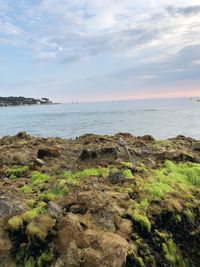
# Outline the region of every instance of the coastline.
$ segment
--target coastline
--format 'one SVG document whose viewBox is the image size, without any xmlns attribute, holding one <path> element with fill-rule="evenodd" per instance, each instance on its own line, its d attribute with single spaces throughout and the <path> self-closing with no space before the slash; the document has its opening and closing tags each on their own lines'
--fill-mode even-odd
<svg viewBox="0 0 200 267">
<path fill-rule="evenodd" d="M 63 103 L 49 103 L 47 104 L 26 104 L 22 105 L 24 104 L 20 105 L 9 105 L 5 106 L 7 105 L 3 106 L 0 106 L 0 108 L 4 108 L 15 107 L 23 107 L 38 106 L 47 106 L 56 105 L 60 105 Z"/>
<path fill-rule="evenodd" d="M 0 194 L 0 211 L 1 233 L 0 260 L 7 266 L 46 266 L 75 266 L 96 267 L 135 266 L 173 266 L 174 262 L 179 262 L 179 266 L 196 265 L 200 262 L 199 223 L 200 213 L 199 207 L 200 199 L 200 140 L 179 136 L 165 140 L 156 140 L 150 135 L 136 137 L 128 133 L 120 133 L 112 136 L 88 134 L 72 139 L 34 137 L 28 135 L 23 131 L 14 136 L 6 136 L 0 139 Z M 38 249 L 32 254 L 33 247 Z M 83 265 L 79 264 L 84 259 Z"/>
</svg>

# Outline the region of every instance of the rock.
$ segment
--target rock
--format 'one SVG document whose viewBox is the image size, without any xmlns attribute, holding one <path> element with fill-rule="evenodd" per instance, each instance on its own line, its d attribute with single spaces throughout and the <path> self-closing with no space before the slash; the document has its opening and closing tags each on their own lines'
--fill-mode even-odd
<svg viewBox="0 0 200 267">
<path fill-rule="evenodd" d="M 72 241 L 69 246 L 65 254 L 58 258 L 54 266 L 53 267 L 78 267 L 82 266 L 80 264 L 82 260 L 82 253 L 80 249 L 76 246 L 75 242 Z"/>
<path fill-rule="evenodd" d="M 118 234 L 126 239 L 129 239 L 131 235 L 132 231 L 132 223 L 131 221 L 126 219 L 122 219 L 119 224 L 118 226 L 119 230 L 118 229 Z"/>
<path fill-rule="evenodd" d="M 29 153 L 27 151 L 23 151 L 23 152 L 17 150 L 15 151 L 11 151 L 7 150 L 3 155 L 2 160 L 0 156 L 0 164 L 3 165 L 11 166 L 18 165 L 29 165 L 30 161 L 31 158 Z"/>
<path fill-rule="evenodd" d="M 151 142 L 155 141 L 154 137 L 150 135 L 145 135 L 141 137 L 138 138 L 141 140 L 145 142 Z"/>
<path fill-rule="evenodd" d="M 113 184 L 121 183 L 125 181 L 125 178 L 122 173 L 118 172 L 117 173 L 113 173 L 111 174 L 107 177 L 108 181 L 109 181 Z"/>
<path fill-rule="evenodd" d="M 94 159 L 98 157 L 98 156 L 97 152 L 90 150 L 83 149 L 81 155 L 80 156 L 80 160 L 83 161 L 90 159 Z"/>
<path fill-rule="evenodd" d="M 46 157 L 58 157 L 60 156 L 60 152 L 58 147 L 46 147 L 44 148 L 40 148 L 37 153 L 37 158 L 42 159 L 44 159 Z"/>
<path fill-rule="evenodd" d="M 200 142 L 196 143 L 195 142 L 192 146 L 192 150 L 195 151 L 200 151 Z"/>
<path fill-rule="evenodd" d="M 27 210 L 28 208 L 24 203 L 24 201 L 22 201 L 18 198 L 14 196 L 10 195 L 3 194 L 1 195 L 0 196 L 0 218 L 5 219 L 11 217 L 12 217 L 23 212 Z"/>
<path fill-rule="evenodd" d="M 129 245 L 127 241 L 123 238 L 116 234 L 107 232 L 91 230 L 87 230 L 85 233 L 89 241 L 91 246 L 90 248 L 85 250 L 84 258 L 83 267 L 103 267 L 101 266 L 108 267 L 121 267 L 125 265 L 127 255 L 129 247 Z"/>
<path fill-rule="evenodd" d="M 49 202 L 48 207 L 49 214 L 54 218 L 58 219 L 62 214 L 62 209 L 58 204 L 53 202 Z"/>
<path fill-rule="evenodd" d="M 81 161 L 92 160 L 99 158 L 99 159 L 103 158 L 107 157 L 106 158 L 110 157 L 116 159 L 117 157 L 117 151 L 116 147 L 103 147 L 101 148 L 96 150 L 92 149 L 83 149 L 79 158 Z"/>
<path fill-rule="evenodd" d="M 72 242 L 75 242 L 76 246 L 83 249 L 83 248 L 87 248 L 89 245 L 88 241 L 84 233 L 84 231 L 80 223 L 79 218 L 79 217 L 71 213 L 67 213 L 69 214 L 60 220 L 57 226 L 58 227 L 58 231 L 56 243 L 60 252 L 64 254 L 67 252 Z"/>
<path fill-rule="evenodd" d="M 108 196 L 104 192 L 92 191 L 92 190 L 90 191 L 80 192 L 77 197 L 77 201 L 80 206 L 83 207 L 84 207 L 94 213 L 95 212 L 102 209 L 108 205 Z"/>
<path fill-rule="evenodd" d="M 104 211 L 100 211 L 94 214 L 92 214 L 92 223 L 95 224 L 95 227 L 112 232 L 114 232 L 115 231 L 114 216 L 113 212 L 108 210 L 102 210 Z"/>
<path fill-rule="evenodd" d="M 3 221 L 0 218 L 0 267 L 16 267 L 16 266 L 12 258 L 12 256 L 10 252 L 11 248 L 12 248 L 12 244 L 7 232 L 6 231 L 4 228 L 5 228 Z"/>
<path fill-rule="evenodd" d="M 99 150 L 99 154 L 104 157 L 112 157 L 116 159 L 118 155 L 117 150 L 117 148 L 115 147 L 103 147 L 103 148 Z"/>
<path fill-rule="evenodd" d="M 20 139 L 25 139 L 29 138 L 29 136 L 24 130 L 23 132 L 20 132 L 15 136 Z"/>
<path fill-rule="evenodd" d="M 2 254 L 0 250 L 0 267 L 17 267 L 15 263 L 12 258 L 12 255 L 8 252 L 9 253 L 4 253 Z"/>
</svg>

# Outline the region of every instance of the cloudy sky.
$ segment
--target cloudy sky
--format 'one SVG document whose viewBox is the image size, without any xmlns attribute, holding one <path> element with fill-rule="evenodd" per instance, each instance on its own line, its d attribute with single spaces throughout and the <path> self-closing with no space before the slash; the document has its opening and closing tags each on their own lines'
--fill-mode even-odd
<svg viewBox="0 0 200 267">
<path fill-rule="evenodd" d="M 200 95 L 200 0 L 194 0 L 113 0 L 7 0 L 0 0 L 0 96 L 19 95 L 34 97 L 48 97 L 58 101 L 82 101 L 113 100 L 139 98 L 148 98 L 186 96 L 195 96 Z"/>
</svg>

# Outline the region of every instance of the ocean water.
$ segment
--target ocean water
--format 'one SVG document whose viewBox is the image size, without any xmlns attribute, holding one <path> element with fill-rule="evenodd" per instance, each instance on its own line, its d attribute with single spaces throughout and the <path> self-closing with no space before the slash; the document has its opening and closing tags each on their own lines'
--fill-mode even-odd
<svg viewBox="0 0 200 267">
<path fill-rule="evenodd" d="M 200 139 L 200 104 L 194 100 L 186 99 L 167 99 L 163 100 L 142 100 L 128 101 L 96 103 L 66 104 L 44 106 L 30 106 L 4 107 L 0 108 L 0 136 L 13 135 L 21 131 L 25 131 L 31 135 L 48 137 L 49 136 L 55 136 L 67 138 L 73 138 L 87 133 L 104 134 L 114 134 L 120 132 L 128 132 L 137 136 L 139 135 L 150 134 L 159 139 L 162 139 L 176 136 L 180 134 L 198 139 Z"/>
</svg>

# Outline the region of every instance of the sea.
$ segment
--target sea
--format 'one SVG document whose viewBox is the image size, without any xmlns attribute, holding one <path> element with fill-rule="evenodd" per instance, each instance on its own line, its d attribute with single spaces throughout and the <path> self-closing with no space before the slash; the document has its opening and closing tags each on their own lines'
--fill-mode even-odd
<svg viewBox="0 0 200 267">
<path fill-rule="evenodd" d="M 120 132 L 127 132 L 137 136 L 141 136 L 147 134 L 151 135 L 158 139 L 165 139 L 179 135 L 183 135 L 195 138 L 200 140 L 200 103 L 193 99 L 179 98 L 181 99 L 167 99 L 145 100 L 121 101 L 86 103 L 77 103 L 49 105 L 22 106 L 10 107 L 0 107 L 0 137 L 10 135 L 14 135 L 21 131 L 26 131 L 29 135 L 49 137 L 75 138 L 84 134 L 94 134 L 113 135 Z"/>
</svg>

